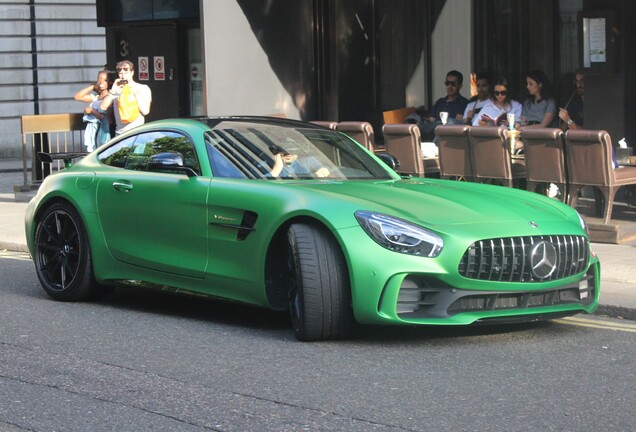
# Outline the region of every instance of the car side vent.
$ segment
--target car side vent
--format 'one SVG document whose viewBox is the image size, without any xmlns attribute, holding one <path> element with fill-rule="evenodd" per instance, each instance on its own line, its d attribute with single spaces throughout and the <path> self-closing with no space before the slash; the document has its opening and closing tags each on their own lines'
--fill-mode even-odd
<svg viewBox="0 0 636 432">
<path fill-rule="evenodd" d="M 254 230 L 254 226 L 256 222 L 258 217 L 256 213 L 251 211 L 245 211 L 241 223 L 241 227 L 238 231 L 237 236 L 237 240 L 245 240 L 250 233 Z"/>
<path fill-rule="evenodd" d="M 467 278 L 481 280 L 515 282 L 543 282 L 561 279 L 577 274 L 586 270 L 589 260 L 589 247 L 588 240 L 582 236 L 560 235 L 552 236 L 538 236 L 499 238 L 477 241 L 468 248 L 461 259 L 458 270 L 461 275 Z"/>
</svg>

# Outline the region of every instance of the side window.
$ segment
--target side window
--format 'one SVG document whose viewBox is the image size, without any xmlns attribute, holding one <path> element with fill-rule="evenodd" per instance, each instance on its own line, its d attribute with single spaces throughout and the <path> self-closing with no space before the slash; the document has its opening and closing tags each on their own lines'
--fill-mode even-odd
<svg viewBox="0 0 636 432">
<path fill-rule="evenodd" d="M 124 168 L 126 164 L 126 160 L 136 138 L 137 137 L 133 136 L 118 142 L 100 153 L 99 158 L 100 162 L 107 165 L 115 167 Z"/>
<path fill-rule="evenodd" d="M 161 154 L 180 155 L 183 161 L 183 166 L 191 168 L 196 173 L 200 175 L 201 172 L 198 160 L 196 156 L 192 142 L 185 136 L 176 132 L 166 131 L 153 132 L 143 133 L 125 140 L 110 148 L 100 155 L 100 160 L 108 165 L 120 167 L 131 170 L 144 171 L 148 171 L 148 165 L 153 156 Z M 107 154 L 111 149 L 116 157 L 116 163 L 109 163 L 111 156 Z M 116 149 L 121 146 L 121 149 Z"/>
</svg>

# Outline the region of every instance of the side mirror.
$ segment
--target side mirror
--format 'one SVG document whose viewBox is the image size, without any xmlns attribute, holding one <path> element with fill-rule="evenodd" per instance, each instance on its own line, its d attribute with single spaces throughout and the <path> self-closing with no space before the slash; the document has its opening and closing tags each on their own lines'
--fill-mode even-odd
<svg viewBox="0 0 636 432">
<path fill-rule="evenodd" d="M 382 160 L 388 166 L 395 171 L 399 170 L 400 164 L 400 163 L 398 159 L 394 156 L 387 153 L 380 153 L 375 155 Z"/>
<path fill-rule="evenodd" d="M 148 170 L 167 170 L 185 173 L 189 177 L 198 176 L 191 168 L 183 166 L 183 157 L 180 153 L 172 152 L 163 152 L 151 156 L 148 165 Z"/>
</svg>

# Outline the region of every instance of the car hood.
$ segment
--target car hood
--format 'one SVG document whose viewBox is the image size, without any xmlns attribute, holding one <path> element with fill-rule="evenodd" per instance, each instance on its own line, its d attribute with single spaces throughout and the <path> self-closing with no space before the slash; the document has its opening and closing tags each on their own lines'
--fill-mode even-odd
<svg viewBox="0 0 636 432">
<path fill-rule="evenodd" d="M 367 210 L 381 212 L 425 223 L 429 225 L 486 224 L 523 220 L 530 221 L 560 221 L 573 214 L 573 210 L 561 203 L 537 194 L 511 188 L 465 182 L 439 180 L 414 179 L 380 182 L 351 181 L 343 182 L 316 182 L 312 184 L 294 185 L 306 189 L 311 189 L 313 193 L 324 195 L 334 205 L 343 199 L 351 204 L 357 205 L 359 210 Z"/>
</svg>

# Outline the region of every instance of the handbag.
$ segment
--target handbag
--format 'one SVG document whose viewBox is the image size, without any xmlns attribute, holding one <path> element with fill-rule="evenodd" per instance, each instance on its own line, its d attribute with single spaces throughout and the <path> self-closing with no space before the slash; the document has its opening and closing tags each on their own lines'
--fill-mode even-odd
<svg viewBox="0 0 636 432">
<path fill-rule="evenodd" d="M 118 99 L 118 107 L 121 123 L 131 123 L 139 117 L 139 109 L 136 96 L 131 90 L 131 88 L 129 85 L 125 85 L 122 89 Z"/>
</svg>

